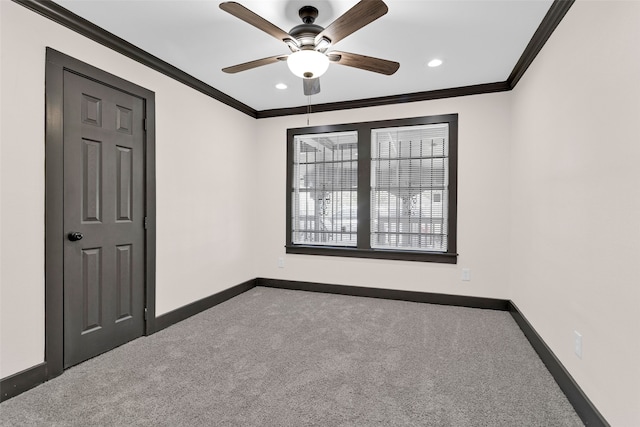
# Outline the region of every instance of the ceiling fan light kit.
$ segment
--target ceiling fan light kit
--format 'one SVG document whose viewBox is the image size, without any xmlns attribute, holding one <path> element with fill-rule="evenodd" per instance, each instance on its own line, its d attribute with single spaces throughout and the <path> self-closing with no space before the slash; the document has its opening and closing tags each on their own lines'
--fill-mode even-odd
<svg viewBox="0 0 640 427">
<path fill-rule="evenodd" d="M 287 64 L 291 72 L 298 77 L 303 78 L 317 78 L 323 75 L 327 70 L 329 66 L 329 59 L 326 55 L 314 50 L 300 50 L 290 54 L 287 59 Z"/>
<path fill-rule="evenodd" d="M 225 73 L 235 73 L 286 60 L 290 71 L 295 75 L 303 79 L 304 95 L 311 95 L 319 93 L 320 89 L 319 77 L 327 71 L 330 63 L 334 63 L 390 76 L 396 72 L 400 64 L 396 62 L 352 53 L 329 51 L 331 47 L 341 40 L 387 13 L 388 9 L 383 0 L 362 0 L 325 28 L 313 23 L 318 15 L 318 10 L 312 6 L 304 6 L 298 11 L 303 23 L 296 26 L 288 33 L 236 2 L 231 1 L 220 3 L 221 9 L 274 37 L 285 43 L 291 52 L 289 55 L 277 55 L 224 68 Z"/>
</svg>

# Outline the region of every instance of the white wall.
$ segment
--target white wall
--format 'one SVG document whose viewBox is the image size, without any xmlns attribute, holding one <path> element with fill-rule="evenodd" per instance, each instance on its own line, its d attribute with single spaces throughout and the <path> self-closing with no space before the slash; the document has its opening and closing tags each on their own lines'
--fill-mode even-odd
<svg viewBox="0 0 640 427">
<path fill-rule="evenodd" d="M 502 298 L 508 298 L 506 263 L 508 259 L 509 229 L 509 177 L 509 93 L 497 93 L 389 106 L 311 114 L 311 125 L 335 124 L 455 113 L 459 113 L 458 248 L 459 257 L 457 265 L 416 262 L 362 259 L 285 254 L 285 239 L 286 129 L 306 126 L 306 115 L 258 120 L 259 142 L 256 153 L 260 159 L 258 171 L 260 218 L 256 232 L 260 256 L 255 257 L 258 273 L 262 277 L 429 292 Z M 461 270 L 464 266 L 470 268 L 472 281 L 461 282 Z M 278 257 L 285 258 L 285 269 L 277 268 Z"/>
<path fill-rule="evenodd" d="M 593 2 L 580 0 L 575 3 L 513 92 L 512 196 L 511 215 L 512 223 L 510 284 L 511 297 L 608 421 L 615 426 L 640 426 L 640 289 L 637 272 L 640 255 L 640 120 L 640 3 L 632 1 Z M 573 352 L 573 330 L 583 334 L 583 356 L 581 361 Z"/>
<path fill-rule="evenodd" d="M 157 242 L 157 314 L 161 314 L 255 277 L 256 272 L 243 251 L 250 244 L 248 230 L 241 226 L 250 211 L 250 196 L 254 190 L 248 172 L 254 159 L 253 148 L 255 120 L 138 63 L 97 44 L 12 2 L 0 0 L 1 46 L 1 179 L 0 344 L 0 379 L 42 362 L 44 357 L 44 101 L 45 46 L 48 46 L 156 92 Z"/>
</svg>

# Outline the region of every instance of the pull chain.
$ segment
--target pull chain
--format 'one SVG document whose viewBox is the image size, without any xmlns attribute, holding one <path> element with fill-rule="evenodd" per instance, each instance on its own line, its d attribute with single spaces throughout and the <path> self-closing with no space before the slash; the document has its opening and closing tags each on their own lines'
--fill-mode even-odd
<svg viewBox="0 0 640 427">
<path fill-rule="evenodd" d="M 309 126 L 310 122 L 311 105 L 310 96 L 308 96 L 307 116 L 307 126 Z"/>
</svg>

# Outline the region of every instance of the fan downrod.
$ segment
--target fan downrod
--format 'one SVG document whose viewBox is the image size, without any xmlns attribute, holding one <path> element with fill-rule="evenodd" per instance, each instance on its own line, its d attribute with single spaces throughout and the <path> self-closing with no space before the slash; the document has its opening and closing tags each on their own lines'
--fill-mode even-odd
<svg viewBox="0 0 640 427">
<path fill-rule="evenodd" d="M 303 7 L 299 9 L 299 16 L 302 20 L 304 24 L 313 24 L 318 15 L 318 9 L 312 6 L 303 6 Z"/>
</svg>

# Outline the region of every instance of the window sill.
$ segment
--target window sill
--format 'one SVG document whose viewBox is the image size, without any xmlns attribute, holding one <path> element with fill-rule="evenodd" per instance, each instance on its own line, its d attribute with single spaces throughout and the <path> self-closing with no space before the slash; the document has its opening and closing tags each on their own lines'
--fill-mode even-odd
<svg viewBox="0 0 640 427">
<path fill-rule="evenodd" d="M 295 254 L 330 256 L 364 258 L 396 260 L 456 264 L 458 255 L 454 253 L 447 253 L 425 252 L 394 250 L 366 249 L 339 247 L 316 246 L 294 245 L 286 246 L 286 253 Z"/>
</svg>

